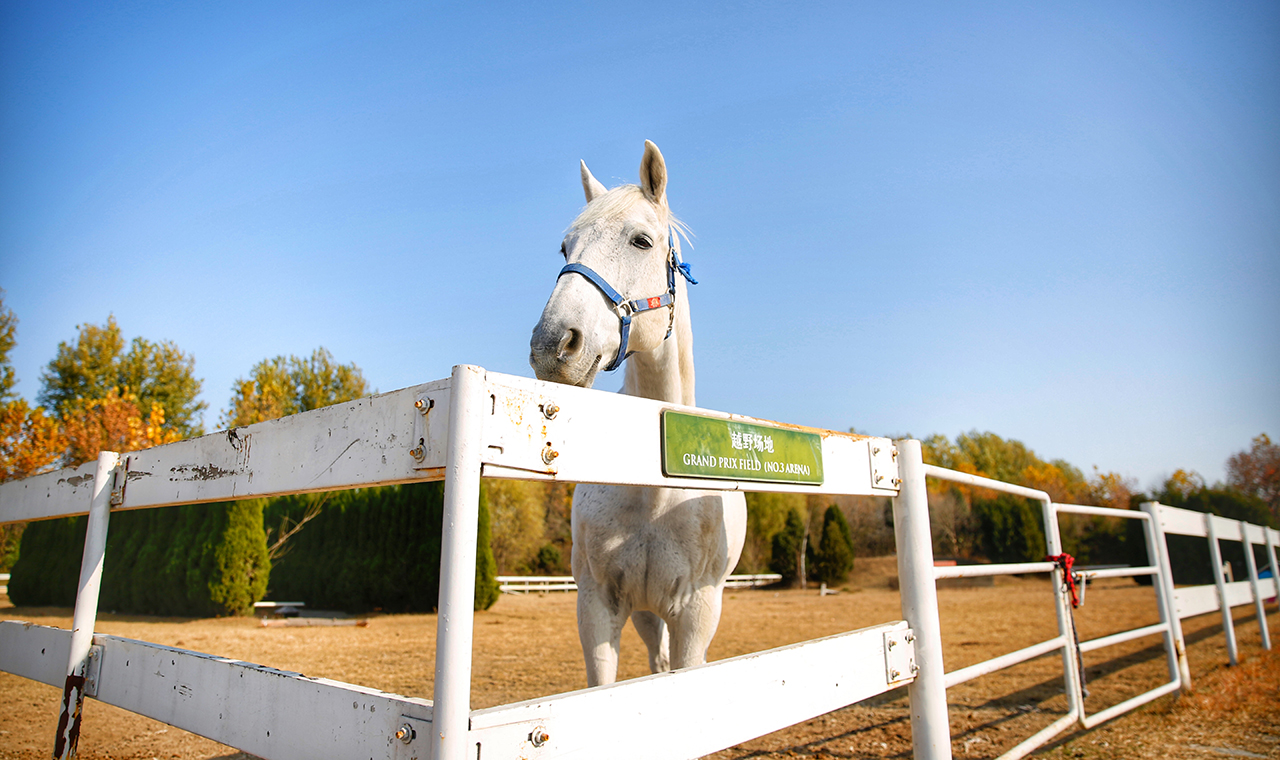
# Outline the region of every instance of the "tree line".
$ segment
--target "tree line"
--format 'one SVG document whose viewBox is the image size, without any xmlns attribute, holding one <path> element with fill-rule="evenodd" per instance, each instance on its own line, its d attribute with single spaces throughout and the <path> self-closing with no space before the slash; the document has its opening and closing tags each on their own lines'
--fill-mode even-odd
<svg viewBox="0 0 1280 760">
<path fill-rule="evenodd" d="M 134 338 L 127 343 L 113 315 L 103 325 L 78 325 L 73 340 L 60 343 L 42 375 L 36 407 L 14 394 L 15 377 L 8 356 L 16 342 L 17 317 L 4 306 L 0 290 L 0 479 L 6 480 L 88 461 L 100 450 L 132 451 L 205 433 L 194 358 L 172 342 Z M 238 563 L 253 577 L 231 583 L 240 591 L 216 591 L 244 610 L 244 600 L 286 590 L 323 595 L 335 587 L 348 589 L 346 606 L 396 608 L 434 603 L 433 599 L 406 601 L 359 579 L 372 568 L 413 566 L 416 574 L 430 559 L 390 561 L 381 555 L 396 550 L 361 532 L 361 524 L 396 526 L 398 532 L 425 530 L 415 513 L 434 510 L 440 496 L 426 486 L 406 486 L 395 490 L 371 489 L 260 500 L 218 516 L 200 518 L 246 546 Z M 937 434 L 922 440 L 926 462 L 1047 491 L 1056 502 L 1131 508 L 1148 499 L 1265 524 L 1280 525 L 1280 449 L 1264 433 L 1227 461 L 1227 482 L 1210 485 L 1194 472 L 1179 470 L 1150 493 L 1139 493 L 1136 483 L 1114 472 L 1085 473 L 1064 460 L 1043 460 L 1021 442 L 973 430 L 950 439 Z M 778 572 L 786 583 L 843 582 L 856 557 L 893 552 L 892 510 L 887 498 L 748 493 L 748 534 L 737 572 Z M 478 573 L 483 580 L 499 574 L 566 574 L 569 570 L 572 484 L 485 480 L 481 487 L 489 534 L 480 554 Z M 1037 504 L 984 489 L 929 480 L 929 498 L 935 555 L 995 561 L 1033 561 L 1043 555 L 1043 524 Z M 369 395 L 369 385 L 357 365 L 340 363 L 323 347 L 306 356 L 279 356 L 258 362 L 233 383 L 227 408 L 219 412 L 219 427 L 243 426 Z M 1064 545 L 1081 563 L 1107 563 L 1131 560 L 1140 542 L 1120 519 L 1071 517 L 1062 520 Z M 190 543 L 194 534 L 164 522 L 146 522 L 135 512 L 113 516 L 111 537 L 140 555 L 127 561 L 177 573 L 182 552 L 159 546 L 175 529 Z M 41 554 L 75 548 L 76 529 L 66 525 L 20 543 L 23 526 L 0 526 L 0 571 L 12 567 L 24 551 Z M 203 610 L 189 578 L 171 581 L 170 602 L 186 594 L 183 610 Z M 305 567 L 345 568 L 345 580 L 326 584 L 307 577 Z M 164 605 L 154 600 L 120 604 L 140 612 Z M 492 580 L 484 580 L 483 598 L 492 597 Z"/>
</svg>

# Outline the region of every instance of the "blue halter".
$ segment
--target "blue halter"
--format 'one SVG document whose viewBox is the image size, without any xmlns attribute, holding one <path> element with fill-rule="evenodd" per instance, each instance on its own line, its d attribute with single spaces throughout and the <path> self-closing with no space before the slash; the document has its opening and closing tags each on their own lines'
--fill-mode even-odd
<svg viewBox="0 0 1280 760">
<path fill-rule="evenodd" d="M 569 273 L 580 274 L 592 283 L 613 303 L 621 324 L 620 346 L 616 355 L 605 371 L 615 371 L 632 352 L 627 351 L 631 322 L 634 315 L 665 306 L 669 308 L 669 325 L 664 340 L 670 336 L 674 325 L 675 275 L 677 271 L 691 284 L 698 284 L 692 276 L 689 265 L 681 261 L 674 244 L 674 232 L 669 228 L 667 267 L 668 291 L 662 295 L 630 300 L 625 298 L 602 277 L 588 266 L 577 263 L 567 264 L 560 272 L 557 279 Z"/>
</svg>

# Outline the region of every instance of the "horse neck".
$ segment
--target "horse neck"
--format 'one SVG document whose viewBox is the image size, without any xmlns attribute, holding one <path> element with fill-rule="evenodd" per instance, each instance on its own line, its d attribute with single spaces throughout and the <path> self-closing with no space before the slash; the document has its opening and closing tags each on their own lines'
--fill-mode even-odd
<svg viewBox="0 0 1280 760">
<path fill-rule="evenodd" d="M 677 298 L 675 320 L 671 335 L 656 350 L 635 353 L 626 362 L 622 392 L 629 395 L 682 404 L 695 407 L 694 373 L 691 323 L 686 289 L 681 286 Z"/>
</svg>

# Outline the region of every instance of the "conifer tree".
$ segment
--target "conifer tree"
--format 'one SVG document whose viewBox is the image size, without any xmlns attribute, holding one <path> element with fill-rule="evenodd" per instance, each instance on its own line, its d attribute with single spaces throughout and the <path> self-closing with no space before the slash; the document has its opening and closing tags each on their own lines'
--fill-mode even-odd
<svg viewBox="0 0 1280 760">
<path fill-rule="evenodd" d="M 813 574 L 817 581 L 831 584 L 838 583 L 846 579 L 854 564 L 854 550 L 851 531 L 840 509 L 834 505 L 830 505 L 824 513 L 822 536 L 814 553 Z"/>
</svg>

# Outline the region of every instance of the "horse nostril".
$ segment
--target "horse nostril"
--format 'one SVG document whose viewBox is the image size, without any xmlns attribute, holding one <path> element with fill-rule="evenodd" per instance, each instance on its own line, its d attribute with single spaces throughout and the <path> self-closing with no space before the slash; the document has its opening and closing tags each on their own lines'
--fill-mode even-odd
<svg viewBox="0 0 1280 760">
<path fill-rule="evenodd" d="M 582 349 L 582 335 L 580 331 L 576 329 L 571 328 L 566 330 L 561 339 L 559 344 L 558 359 L 565 360 L 579 353 Z"/>
</svg>

